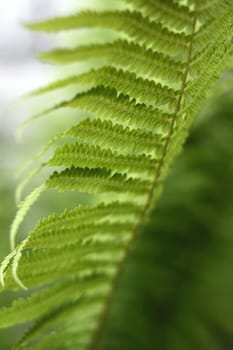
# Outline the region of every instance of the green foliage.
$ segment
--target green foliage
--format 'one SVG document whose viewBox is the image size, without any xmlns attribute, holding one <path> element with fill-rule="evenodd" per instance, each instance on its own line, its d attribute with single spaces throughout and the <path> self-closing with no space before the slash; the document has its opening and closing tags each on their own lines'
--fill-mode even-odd
<svg viewBox="0 0 233 350">
<path fill-rule="evenodd" d="M 127 262 L 123 276 L 116 290 L 110 314 L 106 322 L 107 326 L 101 344 L 100 349 L 149 349 L 178 350 L 183 349 L 218 350 L 233 349 L 233 305 L 232 300 L 233 290 L 232 269 L 233 260 L 232 249 L 233 207 L 232 202 L 233 188 L 231 181 L 233 170 L 232 166 L 233 150 L 231 145 L 233 121 L 232 116 L 232 94 L 222 100 L 218 100 L 218 108 L 194 129 L 184 150 L 166 184 L 164 194 L 158 206 L 151 215 L 150 221 L 144 229 L 143 233 L 136 242 Z"/>
<path fill-rule="evenodd" d="M 168 271 L 161 266 L 161 271 L 144 273 L 143 260 L 153 270 L 153 254 L 160 247 L 166 246 L 158 229 L 154 234 L 156 213 L 154 208 L 172 161 L 180 150 L 187 136 L 191 123 L 205 103 L 207 95 L 229 63 L 233 53 L 232 36 L 233 4 L 230 0 L 202 1 L 166 1 L 125 0 L 125 9 L 100 13 L 89 11 L 70 16 L 27 25 L 32 29 L 48 32 L 55 32 L 86 28 L 93 30 L 99 26 L 118 34 L 116 41 L 103 44 L 89 45 L 70 49 L 62 48 L 40 55 L 42 59 L 52 63 L 63 64 L 92 60 L 94 65 L 90 70 L 53 83 L 32 93 L 35 96 L 71 85 L 79 85 L 83 91 L 33 117 L 37 118 L 63 108 L 73 108 L 84 112 L 82 121 L 53 138 L 41 153 L 45 153 L 52 144 L 55 149 L 50 159 L 43 163 L 43 168 L 55 167 L 47 179 L 24 200 L 12 225 L 11 238 L 13 251 L 3 262 L 0 270 L 3 289 L 40 288 L 25 298 L 16 300 L 11 307 L 0 309 L 0 327 L 7 327 L 20 323 L 36 321 L 14 347 L 16 349 L 95 349 L 135 349 L 138 345 L 138 337 L 145 335 L 146 324 L 140 325 L 143 319 L 134 319 L 139 325 L 137 332 L 125 324 L 128 300 L 141 300 L 141 280 L 145 279 L 145 290 L 153 294 L 154 283 L 150 283 L 153 278 L 168 285 L 159 295 L 154 295 L 157 310 L 156 323 L 163 309 L 162 294 L 166 308 L 174 307 L 172 279 L 183 280 L 179 269 L 184 267 L 187 257 Z M 92 193 L 94 206 L 80 207 L 42 219 L 23 241 L 13 248 L 15 237 L 21 223 L 31 206 L 42 192 L 51 189 Z M 157 332 L 150 346 L 143 341 L 140 349 L 154 349 L 157 345 L 159 349 L 186 348 L 186 339 L 179 336 L 166 339 L 165 332 L 169 337 L 170 326 L 175 321 L 173 316 L 169 317 L 169 324 L 161 322 L 160 326 L 166 343 Z M 178 229 L 171 238 L 173 253 L 180 252 L 183 231 Z M 133 277 L 122 278 L 128 255 L 135 264 Z M 139 258 L 132 258 L 130 252 L 136 241 L 139 248 Z M 190 317 L 190 322 L 199 331 L 195 318 Z M 189 309 L 182 307 L 181 315 L 188 313 Z M 129 314 L 133 316 L 135 311 L 129 305 Z M 169 259 L 169 253 L 157 257 Z M 119 316 L 124 325 L 119 329 Z M 137 283 L 140 275 L 140 288 Z M 65 142 L 61 147 L 59 141 Z"/>
</svg>

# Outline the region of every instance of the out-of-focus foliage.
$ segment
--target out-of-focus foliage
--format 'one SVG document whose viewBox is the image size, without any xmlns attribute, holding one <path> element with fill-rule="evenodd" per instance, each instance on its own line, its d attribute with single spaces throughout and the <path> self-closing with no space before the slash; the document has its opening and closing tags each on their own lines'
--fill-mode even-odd
<svg viewBox="0 0 233 350">
<path fill-rule="evenodd" d="M 5 163 L 9 163 L 5 160 L 9 160 L 12 155 L 9 151 L 9 145 L 1 134 L 0 139 L 1 158 L 0 171 L 0 242 L 1 240 L 0 249 L 0 258 L 2 259 L 9 251 L 9 241 L 8 234 L 12 220 L 14 216 L 15 211 L 14 196 L 14 185 L 13 176 L 9 175 L 10 169 Z M 14 340 L 18 335 L 13 335 L 11 331 L 4 331 L 0 330 L 0 342 L 2 349 L 9 349 L 9 344 L 12 344 L 12 336 Z M 5 293 L 0 295 L 0 299 L 1 305 L 6 305 L 10 303 L 12 299 L 10 293 Z"/>
</svg>

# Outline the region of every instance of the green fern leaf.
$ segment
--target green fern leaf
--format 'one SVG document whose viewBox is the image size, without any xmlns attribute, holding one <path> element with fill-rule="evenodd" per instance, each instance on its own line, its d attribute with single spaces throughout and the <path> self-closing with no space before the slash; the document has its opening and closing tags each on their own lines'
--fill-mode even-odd
<svg viewBox="0 0 233 350">
<path fill-rule="evenodd" d="M 18 190 L 19 195 L 30 179 L 43 168 L 49 169 L 50 173 L 41 186 L 28 195 L 20 207 L 12 226 L 11 241 L 13 249 L 16 234 L 26 214 L 42 192 L 51 189 L 89 193 L 93 205 L 86 207 L 82 206 L 43 218 L 28 235 L 5 259 L 0 268 L 0 278 L 3 285 L 1 290 L 18 290 L 22 287 L 43 289 L 34 291 L 27 297 L 16 299 L 11 306 L 0 310 L 0 328 L 9 327 L 16 324 L 34 321 L 33 325 L 17 343 L 14 349 L 127 349 L 131 349 L 130 337 L 118 339 L 107 323 L 107 317 L 113 310 L 114 293 L 121 280 L 122 272 L 127 264 L 127 258 L 138 235 L 147 230 L 165 178 L 174 159 L 182 147 L 194 118 L 203 107 L 208 95 L 224 69 L 228 68 L 233 55 L 233 6 L 231 0 L 200 1 L 196 0 L 183 1 L 175 0 L 125 0 L 120 2 L 117 10 L 98 12 L 94 9 L 65 17 L 51 19 L 26 26 L 34 30 L 49 32 L 89 29 L 90 33 L 97 28 L 103 28 L 110 33 L 114 30 L 116 40 L 102 44 L 95 44 L 66 49 L 62 47 L 46 53 L 40 54 L 40 58 L 50 63 L 69 64 L 89 60 L 89 70 L 52 83 L 34 91 L 29 96 L 36 96 L 74 85 L 78 85 L 78 92 L 32 117 L 31 121 L 60 109 L 71 108 L 79 110 L 83 117 L 75 125 L 51 139 L 37 157 L 43 156 L 53 145 L 54 149 L 52 156 L 25 178 Z M 103 345 L 105 340 L 110 341 L 111 347 Z M 149 242 L 145 252 L 151 252 Z"/>
<path fill-rule="evenodd" d="M 65 166 L 70 167 L 83 166 L 83 167 L 87 166 L 90 168 L 96 168 L 98 167 L 111 169 L 113 171 L 124 171 L 142 174 L 145 173 L 152 174 L 155 168 L 156 160 L 149 156 L 143 155 L 136 156 L 132 155 L 126 156 L 111 151 L 111 149 L 101 149 L 100 146 L 92 146 L 76 143 L 74 144 L 67 144 L 62 147 L 57 149 L 52 157 L 47 164 L 51 166 Z"/>
<path fill-rule="evenodd" d="M 42 60 L 63 64 L 66 64 L 75 61 L 79 61 L 87 60 L 91 58 L 102 59 L 104 58 L 109 65 L 131 70 L 130 71 L 149 78 L 153 78 L 159 80 L 166 81 L 169 85 L 174 86 L 179 82 L 182 75 L 183 64 L 172 59 L 169 56 L 147 49 L 143 46 L 121 40 L 119 40 L 112 43 L 95 45 L 87 45 L 70 50 L 56 51 L 45 53 L 40 56 Z M 81 78 L 78 76 L 74 76 L 69 78 L 55 83 L 31 93 L 31 95 L 35 95 L 53 90 L 59 88 L 64 87 L 70 84 L 80 83 Z"/>
<path fill-rule="evenodd" d="M 100 27 L 109 29 L 126 34 L 129 39 L 134 39 L 150 48 L 166 53 L 172 56 L 177 56 L 178 53 L 181 54 L 188 48 L 186 44 L 188 37 L 183 33 L 176 33 L 162 26 L 161 24 L 147 19 L 149 18 L 142 15 L 140 11 L 124 11 L 116 12 L 118 11 L 95 12 L 87 11 L 72 16 L 56 18 L 41 22 L 29 24 L 27 25 L 30 29 L 47 32 L 57 32 L 67 30 L 85 28 L 96 28 Z M 91 48 L 94 51 L 95 46 Z"/>
<path fill-rule="evenodd" d="M 109 192 L 131 192 L 135 193 L 144 194 L 148 190 L 149 186 L 149 182 L 130 178 L 128 180 L 126 175 L 118 173 L 111 175 L 110 171 L 103 168 L 90 169 L 86 168 L 76 168 L 68 168 L 63 171 L 59 173 L 56 172 L 47 180 L 46 184 L 48 188 L 55 188 L 61 191 L 68 190 L 77 190 L 81 192 L 101 193 L 106 191 Z"/>
</svg>

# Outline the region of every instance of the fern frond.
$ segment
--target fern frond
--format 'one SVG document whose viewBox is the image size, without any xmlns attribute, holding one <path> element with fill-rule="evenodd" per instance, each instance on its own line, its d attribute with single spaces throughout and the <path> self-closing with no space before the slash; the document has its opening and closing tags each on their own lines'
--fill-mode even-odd
<svg viewBox="0 0 233 350">
<path fill-rule="evenodd" d="M 77 48 L 62 51 L 62 59 L 60 55 L 61 51 L 54 51 L 42 54 L 40 56 L 42 60 L 63 64 L 71 63 L 75 61 L 87 60 L 91 58 L 102 59 L 104 58 L 109 65 L 118 67 L 130 70 L 130 71 L 146 77 L 164 80 L 172 86 L 175 86 L 181 80 L 183 65 L 182 63 L 174 60 L 168 56 L 161 53 L 155 52 L 140 45 L 121 40 L 119 40 L 112 43 L 86 46 L 81 46 Z M 34 95 L 50 91 L 54 89 L 64 87 L 70 84 L 79 83 L 80 81 L 79 76 L 74 76 L 69 79 L 57 82 L 44 88 L 38 90 L 30 95 Z"/>
<path fill-rule="evenodd" d="M 112 242 L 100 242 L 90 241 L 84 245 L 80 245 L 79 241 L 76 243 L 68 246 L 64 246 L 60 249 L 58 248 L 27 250 L 25 255 L 22 256 L 17 266 L 17 276 L 27 288 L 42 286 L 58 279 L 63 278 L 64 274 L 73 275 L 82 275 L 90 272 L 91 271 L 115 271 L 121 260 L 125 250 L 126 242 L 120 240 Z M 11 290 L 19 290 L 21 287 L 12 275 L 12 271 L 9 269 L 5 272 L 4 281 L 6 287 Z M 93 253 L 98 250 L 98 254 Z"/>
<path fill-rule="evenodd" d="M 66 281 L 55 286 L 38 293 L 32 296 L 27 299 L 20 298 L 14 301 L 12 307 L 6 308 L 1 309 L 0 314 L 0 327 L 7 327 L 11 326 L 16 323 L 20 323 L 27 322 L 33 319 L 42 315 L 47 311 L 49 307 L 53 308 L 65 301 L 67 301 L 67 295 L 70 295 L 73 300 L 76 300 L 82 296 L 83 292 L 92 287 L 90 293 L 92 296 L 98 297 L 103 296 L 106 292 L 107 286 L 106 282 L 107 280 L 106 276 L 97 276 L 97 275 L 91 278 L 89 276 L 82 278 L 73 278 L 73 281 Z M 77 285 L 79 290 L 74 299 L 73 296 L 77 289 Z M 85 297 L 88 298 L 88 294 L 86 293 Z M 15 314 L 17 314 L 17 319 L 16 321 Z M 86 286 L 89 284 L 89 288 Z"/>
<path fill-rule="evenodd" d="M 99 167 L 111 169 L 113 171 L 125 171 L 138 173 L 142 175 L 144 173 L 152 174 L 155 168 L 156 160 L 149 156 L 143 155 L 135 156 L 133 155 L 125 156 L 112 151 L 111 149 L 102 149 L 98 146 L 85 145 L 78 143 L 73 144 L 69 144 L 57 149 L 56 150 L 52 158 L 46 163 L 51 166 L 58 166 L 77 167 L 75 166 L 84 167 L 95 168 Z"/>
<path fill-rule="evenodd" d="M 18 323 L 35 320 L 34 324 L 16 345 L 16 349 L 77 349 L 103 349 L 101 341 L 107 331 L 106 320 L 112 306 L 113 296 L 127 262 L 127 258 L 137 236 L 148 228 L 152 211 L 160 194 L 163 182 L 175 157 L 180 150 L 187 136 L 191 123 L 204 104 L 207 96 L 223 70 L 228 67 L 233 54 L 233 6 L 230 0 L 201 1 L 195 0 L 184 1 L 172 0 L 123 0 L 124 6 L 115 11 L 97 12 L 93 10 L 28 25 L 31 29 L 49 32 L 58 32 L 62 30 L 104 28 L 108 31 L 118 33 L 117 40 L 103 44 L 81 46 L 70 49 L 61 48 L 39 55 L 42 59 L 52 63 L 63 64 L 89 60 L 92 68 L 41 88 L 31 93 L 31 97 L 73 85 L 79 85 L 75 96 L 68 96 L 56 105 L 32 117 L 32 121 L 62 108 L 72 108 L 87 113 L 70 128 L 51 139 L 37 157 L 43 156 L 53 145 L 54 149 L 53 155 L 23 180 L 19 193 L 33 176 L 42 168 L 49 169 L 50 173 L 42 185 L 25 199 L 12 226 L 11 237 L 12 247 L 18 229 L 31 206 L 43 190 L 73 191 L 91 193 L 92 206 L 66 210 L 59 214 L 53 214 L 40 221 L 30 233 L 3 262 L 0 268 L 0 278 L 4 289 L 18 290 L 25 286 L 29 288 L 44 287 L 41 291 L 33 292 L 31 296 L 18 300 L 10 307 L 0 310 L 0 327 L 8 327 Z M 111 349 L 119 349 L 116 338 L 110 330 Z M 152 250 L 148 242 L 145 252 Z M 129 345 L 126 338 L 125 349 Z"/>
<path fill-rule="evenodd" d="M 160 22 L 164 25 L 177 30 L 184 30 L 191 31 L 192 27 L 193 19 L 195 15 L 194 11 L 191 11 L 188 7 L 179 5 L 171 0 L 166 1 L 159 0 L 155 1 L 151 0 L 146 1 L 140 0 L 123 0 L 126 2 L 133 5 L 137 10 L 142 10 L 144 14 L 151 18 L 155 19 Z"/>
<path fill-rule="evenodd" d="M 121 94 L 117 94 L 116 90 L 100 86 L 102 87 L 93 88 L 83 93 L 78 94 L 70 101 L 62 103 L 32 118 L 35 119 L 46 114 L 56 109 L 65 107 L 78 108 L 85 111 L 95 113 L 100 118 L 104 120 L 109 119 L 115 120 L 119 123 L 131 125 L 134 127 L 139 127 L 146 130 L 160 130 L 165 133 L 167 133 L 171 124 L 171 114 L 163 112 L 163 111 L 156 107 L 148 106 L 144 103 L 140 103 L 126 95 Z M 53 142 L 52 140 L 45 149 L 50 146 Z M 54 141 L 57 141 L 56 137 Z"/>
<path fill-rule="evenodd" d="M 153 153 L 155 158 L 160 158 L 162 151 L 162 147 L 166 140 L 166 137 L 162 134 L 158 133 L 146 132 L 142 131 L 139 129 L 131 129 L 128 127 L 124 127 L 119 124 L 114 124 L 110 121 L 102 121 L 99 119 L 84 119 L 82 122 L 66 131 L 65 135 L 79 140 L 83 142 L 90 142 L 94 139 L 96 144 L 104 147 L 109 145 L 111 149 L 116 150 L 120 149 L 122 153 L 139 153 L 149 152 Z"/>
<path fill-rule="evenodd" d="M 228 11 L 223 13 L 221 16 L 218 16 L 213 18 L 202 26 L 200 30 L 196 34 L 196 39 L 194 43 L 194 47 L 195 51 L 201 52 L 203 50 L 211 48 L 210 42 L 214 42 L 216 46 L 217 45 L 219 38 L 221 41 L 221 37 L 224 41 L 226 30 L 229 30 L 229 36 L 231 36 L 230 26 L 232 19 L 232 7 L 229 7 Z"/>
<path fill-rule="evenodd" d="M 131 192 L 142 195 L 145 194 L 149 187 L 149 182 L 145 180 L 141 181 L 137 179 L 129 178 L 124 174 L 118 173 L 111 175 L 111 171 L 103 168 L 90 169 L 88 168 L 78 168 L 70 167 L 59 173 L 55 171 L 51 176 L 46 182 L 46 186 L 49 188 L 54 188 L 60 191 L 64 191 L 68 190 L 93 193 L 112 192 L 120 193 Z"/>
<path fill-rule="evenodd" d="M 106 204 L 102 203 L 96 206 L 88 207 L 80 206 L 72 210 L 65 209 L 61 214 L 52 214 L 47 218 L 43 219 L 37 224 L 36 229 L 39 230 L 49 230 L 61 225 L 62 226 L 73 223 L 73 221 L 78 220 L 82 221 L 82 223 L 88 223 L 91 219 L 92 223 L 106 218 L 117 217 L 117 218 L 122 217 L 133 215 L 137 215 L 139 213 L 139 209 L 137 205 L 131 202 L 113 202 Z"/>
<path fill-rule="evenodd" d="M 186 45 L 188 38 L 184 33 L 175 33 L 164 27 L 159 23 L 149 20 L 148 17 L 142 16 L 141 11 L 126 11 L 115 12 L 117 11 L 96 12 L 89 11 L 76 14 L 76 15 L 51 19 L 42 22 L 26 24 L 31 29 L 46 32 L 57 32 L 67 30 L 85 28 L 96 28 L 100 27 L 110 29 L 127 35 L 129 39 L 133 39 L 145 45 L 150 48 L 166 53 L 172 56 L 177 56 L 178 53 L 181 54 L 187 49 L 187 45 Z"/>
<path fill-rule="evenodd" d="M 45 315 L 41 317 L 38 321 L 24 336 L 16 345 L 16 349 L 21 349 L 26 346 L 30 348 L 31 342 L 35 343 L 36 339 L 41 332 L 45 332 L 48 336 L 44 337 L 41 344 L 33 344 L 33 348 L 43 346 L 44 341 L 45 339 L 45 346 L 47 342 L 48 344 L 48 339 L 51 334 L 51 323 L 55 323 L 58 329 L 64 330 L 64 325 L 65 323 L 66 328 L 70 329 L 69 324 L 76 323 L 81 324 L 80 333 L 74 326 L 70 328 L 76 329 L 76 332 L 79 336 L 74 343 L 80 346 L 88 346 L 88 334 L 85 334 L 85 331 L 87 331 L 92 320 L 97 320 L 98 316 L 102 309 L 101 304 L 103 298 L 86 298 L 82 297 L 77 300 L 71 301 L 66 301 Z M 80 315 L 71 317 L 77 309 Z M 63 342 L 70 344 L 67 342 L 66 337 Z M 89 328 L 93 330 L 93 326 Z M 63 327 L 62 328 L 61 323 L 63 323 Z M 58 348 L 60 346 L 58 342 Z"/>
<path fill-rule="evenodd" d="M 10 233 L 11 241 L 11 248 L 14 249 L 15 245 L 15 237 L 17 233 L 18 229 L 24 218 L 27 214 L 31 207 L 37 200 L 41 194 L 45 189 L 45 187 L 43 183 L 42 185 L 37 188 L 29 194 L 27 198 L 20 204 L 20 207 L 14 220 L 12 224 Z"/>
<path fill-rule="evenodd" d="M 33 246 L 35 245 L 39 248 L 51 248 L 55 247 L 59 248 L 80 242 L 79 244 L 94 240 L 96 242 L 109 242 L 111 243 L 116 242 L 127 241 L 128 236 L 127 236 L 126 232 L 130 233 L 130 230 L 133 224 L 129 222 L 123 223 L 110 223 L 106 221 L 104 223 L 96 224 L 91 223 L 85 225 L 80 223 L 77 225 L 69 225 L 67 229 L 67 227 L 62 227 L 51 232 L 46 232 L 46 234 L 43 234 L 36 231 L 36 234 L 32 233 L 31 240 L 27 243 L 26 247 L 30 249 L 30 242 Z"/>
<path fill-rule="evenodd" d="M 131 72 L 127 71 L 126 72 L 121 69 L 118 70 L 114 68 L 110 67 L 106 67 L 96 70 L 92 70 L 88 72 L 75 77 L 75 83 L 92 85 L 93 86 L 103 86 L 107 87 L 114 88 L 120 93 L 127 94 L 131 97 L 136 99 L 140 102 L 142 100 L 151 105 L 155 104 L 160 105 L 169 104 L 169 106 L 173 106 L 176 100 L 178 92 L 173 89 L 159 83 L 156 84 L 153 80 L 145 79 L 136 76 L 136 74 Z M 62 103 L 62 108 L 66 105 Z M 151 94 L 153 94 L 153 99 L 151 98 Z M 70 104 L 67 101 L 66 106 Z M 72 84 L 74 81 L 72 78 Z"/>
</svg>

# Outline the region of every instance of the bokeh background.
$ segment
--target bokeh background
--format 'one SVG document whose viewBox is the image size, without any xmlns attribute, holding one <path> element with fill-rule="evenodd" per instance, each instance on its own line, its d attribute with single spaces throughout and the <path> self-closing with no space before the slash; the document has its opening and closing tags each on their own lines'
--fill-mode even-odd
<svg viewBox="0 0 233 350">
<path fill-rule="evenodd" d="M 212 278 L 211 282 L 216 291 L 213 298 L 213 303 L 219 305 L 219 317 L 225 320 L 226 326 L 220 337 L 222 346 L 217 349 L 232 350 L 233 346 L 230 337 L 232 331 L 230 314 L 233 310 L 233 278 L 231 273 L 233 266 L 233 188 L 232 184 L 233 172 L 233 149 L 232 145 L 233 135 L 233 97 L 232 88 L 222 93 L 220 87 L 220 93 L 218 97 L 213 97 L 205 110 L 195 123 L 185 149 L 173 168 L 164 193 L 158 207 L 157 231 L 164 234 L 177 236 L 179 232 L 195 236 L 199 233 L 199 244 L 201 245 L 200 229 L 202 235 L 207 235 L 219 249 L 221 259 L 215 260 L 211 257 L 206 274 L 211 274 Z M 37 62 L 35 58 L 36 53 L 46 50 L 53 46 L 56 41 L 61 39 L 28 32 L 19 23 L 23 21 L 31 21 L 57 14 L 69 12 L 71 8 L 75 8 L 85 5 L 83 1 L 69 1 L 69 6 L 65 0 L 18 0 L 16 1 L 0 1 L 0 156 L 0 259 L 9 252 L 9 228 L 16 209 L 14 194 L 17 181 L 16 174 L 19 167 L 35 152 L 39 149 L 42 141 L 47 138 L 49 133 L 46 122 L 40 127 L 31 128 L 26 133 L 24 143 L 15 137 L 17 126 L 31 114 L 39 105 L 19 103 L 18 98 L 25 93 L 41 85 L 60 74 L 57 69 Z M 29 228 L 33 225 L 37 218 L 49 209 L 58 210 L 56 195 L 45 197 L 36 205 L 28 219 L 25 228 Z M 0 350 L 7 350 L 23 329 L 19 328 L 0 332 Z M 9 293 L 3 293 L 0 297 L 0 306 L 9 304 L 13 295 Z M 77 199 L 70 200 L 64 195 L 59 204 L 71 206 Z M 225 81 L 233 76 L 230 71 L 221 78 Z M 171 245 L 171 256 L 173 250 L 178 249 L 173 241 Z M 89 199 L 84 196 L 78 200 L 84 202 Z"/>
<path fill-rule="evenodd" d="M 0 1 L 0 112 L 0 260 L 9 252 L 9 228 L 16 211 L 15 198 L 15 188 L 18 180 L 15 175 L 18 168 L 30 153 L 27 145 L 16 138 L 16 131 L 18 126 L 29 114 L 30 110 L 23 107 L 18 101 L 19 97 L 34 88 L 38 87 L 50 74 L 49 67 L 39 64 L 35 59 L 36 52 L 47 49 L 52 45 L 52 40 L 44 36 L 28 32 L 21 24 L 22 21 L 30 21 L 37 20 L 50 15 L 55 12 L 59 12 L 63 5 L 62 1 L 44 0 L 35 1 L 27 0 L 21 0 L 17 1 Z M 0 350 L 7 350 L 17 337 L 20 330 L 0 331 Z M 9 304 L 13 296 L 8 293 L 3 293 L 0 297 L 1 306 Z M 36 148 L 36 142 L 30 146 Z"/>
</svg>

